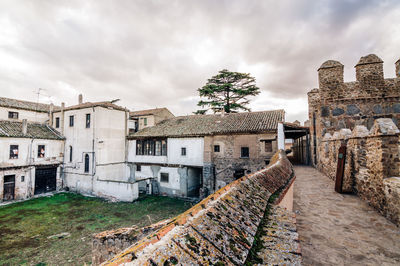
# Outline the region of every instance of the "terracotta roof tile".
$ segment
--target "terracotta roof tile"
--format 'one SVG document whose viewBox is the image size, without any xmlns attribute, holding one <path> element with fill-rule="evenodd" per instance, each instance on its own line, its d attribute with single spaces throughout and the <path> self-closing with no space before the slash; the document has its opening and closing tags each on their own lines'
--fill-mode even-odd
<svg viewBox="0 0 400 266">
<path fill-rule="evenodd" d="M 27 128 L 27 133 L 25 136 L 22 132 L 22 122 L 10 121 L 0 121 L 0 137 L 28 138 L 43 139 L 47 139 L 60 140 L 64 139 L 58 131 L 48 125 L 36 123 L 29 123 L 28 121 Z"/>
<path fill-rule="evenodd" d="M 275 110 L 271 111 L 253 112 L 224 114 L 224 116 L 218 115 L 194 115 L 177 117 L 160 122 L 158 125 L 146 128 L 130 136 L 131 138 L 150 137 L 157 137 L 168 136 L 172 137 L 189 136 L 196 136 L 213 135 L 235 133 L 252 133 L 276 131 L 278 123 L 284 121 L 285 114 L 284 110 Z"/>
<path fill-rule="evenodd" d="M 41 112 L 49 112 L 50 110 L 50 104 L 37 103 L 35 102 L 25 101 L 14 99 L 2 97 L 0 97 L 0 107 L 4 107 L 27 110 Z M 54 110 L 58 110 L 61 108 L 58 106 L 54 106 Z"/>
<path fill-rule="evenodd" d="M 167 108 L 153 108 L 155 109 L 150 109 L 134 111 L 130 112 L 130 116 L 132 117 L 139 116 L 151 115 L 155 115 L 161 112 L 165 111 L 170 112 Z"/>
<path fill-rule="evenodd" d="M 96 107 L 112 108 L 113 109 L 123 111 L 127 111 L 127 109 L 118 105 L 112 103 L 108 101 L 104 101 L 102 102 L 87 102 L 80 104 L 71 106 L 64 108 L 64 111 L 74 110 L 81 109 Z"/>
</svg>

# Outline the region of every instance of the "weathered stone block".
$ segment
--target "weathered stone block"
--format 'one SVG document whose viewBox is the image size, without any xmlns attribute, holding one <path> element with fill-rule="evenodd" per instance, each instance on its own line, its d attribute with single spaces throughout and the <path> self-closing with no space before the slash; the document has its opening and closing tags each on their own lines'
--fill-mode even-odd
<svg viewBox="0 0 400 266">
<path fill-rule="evenodd" d="M 346 110 L 347 115 L 354 115 L 360 113 L 360 109 L 356 106 L 358 105 L 353 104 L 349 104 L 351 105 L 347 105 L 347 112 Z"/>
<path fill-rule="evenodd" d="M 332 115 L 334 116 L 338 116 L 343 114 L 346 112 L 341 108 L 334 108 L 336 109 L 332 110 Z"/>
</svg>

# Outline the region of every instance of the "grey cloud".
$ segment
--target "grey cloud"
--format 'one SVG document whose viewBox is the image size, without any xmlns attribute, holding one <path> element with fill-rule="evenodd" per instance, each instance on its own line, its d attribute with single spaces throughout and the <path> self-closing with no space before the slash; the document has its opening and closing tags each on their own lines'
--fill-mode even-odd
<svg viewBox="0 0 400 266">
<path fill-rule="evenodd" d="M 82 92 L 86 100 L 122 99 L 121 104 L 134 109 L 167 106 L 178 114 L 187 114 L 197 109 L 196 103 L 197 89 L 219 70 L 225 67 L 235 72 L 244 65 L 265 67 L 266 73 L 257 73 L 258 86 L 264 91 L 269 91 L 272 98 L 306 99 L 306 92 L 317 85 L 317 69 L 322 62 L 328 59 L 337 59 L 346 65 L 347 76 L 351 79 L 354 65 L 360 56 L 373 52 L 385 59 L 396 55 L 398 44 L 390 31 L 400 20 L 394 14 L 400 10 L 400 4 L 395 1 L 359 1 L 355 0 L 339 1 L 330 0 L 318 1 L 301 0 L 297 1 L 158 1 L 73 1 L 63 2 L 41 1 L 29 2 L 1 1 L 0 7 L 0 79 L 2 96 L 29 98 L 33 97 L 33 90 L 42 86 L 57 104 L 64 100 L 69 104 L 76 104 L 76 94 Z M 275 107 L 268 104 L 267 109 Z"/>
</svg>

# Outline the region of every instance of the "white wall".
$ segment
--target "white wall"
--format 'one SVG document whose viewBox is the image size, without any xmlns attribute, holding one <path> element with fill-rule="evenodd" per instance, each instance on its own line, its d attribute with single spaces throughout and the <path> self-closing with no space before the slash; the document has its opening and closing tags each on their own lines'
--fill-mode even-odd
<svg viewBox="0 0 400 266">
<path fill-rule="evenodd" d="M 203 166 L 204 138 L 201 137 L 197 138 L 167 138 L 167 156 L 154 156 L 136 155 L 136 140 L 130 140 L 128 147 L 128 161 L 134 163 L 143 163 L 166 164 L 174 164 L 194 166 Z M 186 156 L 181 156 L 181 150 L 182 146 L 186 148 Z"/>
<path fill-rule="evenodd" d="M 115 199 L 121 201 L 125 201 L 130 202 L 137 199 L 139 196 L 138 183 L 128 183 L 108 181 L 99 181 L 95 183 L 94 190 L 95 194 L 101 197 L 112 199 Z"/>
<path fill-rule="evenodd" d="M 28 121 L 35 122 L 43 123 L 47 121 L 49 117 L 48 113 L 38 112 L 26 110 L 12 108 L 0 107 L 0 120 L 18 121 L 22 121 L 23 119 L 27 119 Z M 8 117 L 8 113 L 9 111 L 16 112 L 20 113 L 18 119 L 9 119 Z"/>
<path fill-rule="evenodd" d="M 178 164 L 194 166 L 203 166 L 204 150 L 204 138 L 168 138 L 168 164 Z M 186 148 L 186 156 L 181 156 L 181 150 L 182 146 Z"/>
<path fill-rule="evenodd" d="M 18 138 L 0 138 L 0 167 L 9 166 L 22 166 L 34 164 L 45 164 L 62 163 L 63 159 L 63 140 L 44 140 L 40 139 Z M 10 145 L 19 145 L 19 150 L 18 159 L 10 159 Z M 38 158 L 38 145 L 45 145 L 45 158 Z"/>
</svg>

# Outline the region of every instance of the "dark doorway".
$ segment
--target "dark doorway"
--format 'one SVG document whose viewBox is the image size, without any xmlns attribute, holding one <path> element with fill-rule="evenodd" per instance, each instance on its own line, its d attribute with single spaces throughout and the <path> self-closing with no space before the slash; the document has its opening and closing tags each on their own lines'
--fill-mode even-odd
<svg viewBox="0 0 400 266">
<path fill-rule="evenodd" d="M 5 176 L 4 177 L 4 181 L 3 200 L 5 201 L 10 200 L 14 200 L 15 194 L 15 175 L 7 175 Z"/>
<path fill-rule="evenodd" d="M 236 170 L 235 170 L 234 174 L 234 178 L 235 180 L 240 178 L 244 176 L 245 174 L 245 169 L 238 169 Z"/>
<path fill-rule="evenodd" d="M 34 195 L 48 192 L 56 190 L 56 181 L 57 167 L 49 167 L 45 168 L 36 168 L 35 175 L 35 190 Z"/>
</svg>

